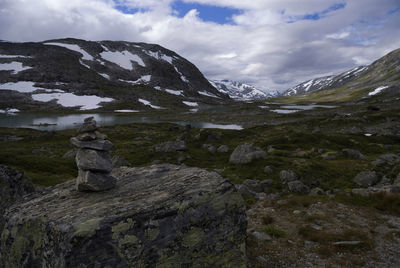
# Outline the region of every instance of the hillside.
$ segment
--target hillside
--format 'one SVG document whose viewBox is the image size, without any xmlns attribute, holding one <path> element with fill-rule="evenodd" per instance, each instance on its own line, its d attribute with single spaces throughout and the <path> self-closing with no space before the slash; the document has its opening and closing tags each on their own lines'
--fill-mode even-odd
<svg viewBox="0 0 400 268">
<path fill-rule="evenodd" d="M 368 66 L 357 67 L 349 71 L 343 73 L 337 76 L 331 76 L 310 80 L 294 87 L 284 92 L 281 96 L 295 96 L 286 100 L 290 102 L 309 101 L 318 101 L 322 102 L 341 101 L 354 101 L 362 99 L 368 101 L 374 101 L 380 99 L 392 100 L 400 96 L 400 49 L 396 49 Z"/>
<path fill-rule="evenodd" d="M 33 110 L 59 110 L 63 109 L 78 110 L 101 109 L 105 110 L 124 109 L 140 110 L 169 109 L 189 109 L 197 106 L 201 103 L 208 104 L 217 104 L 230 98 L 215 89 L 194 65 L 174 52 L 157 45 L 152 44 L 117 41 L 87 41 L 76 39 L 61 39 L 34 43 L 22 43 L 0 42 L 0 109 L 12 108 L 26 111 Z"/>
</svg>

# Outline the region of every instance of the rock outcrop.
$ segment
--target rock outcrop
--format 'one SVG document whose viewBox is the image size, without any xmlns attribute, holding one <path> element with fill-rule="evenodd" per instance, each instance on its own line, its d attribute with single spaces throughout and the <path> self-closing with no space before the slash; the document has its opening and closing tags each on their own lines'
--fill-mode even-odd
<svg viewBox="0 0 400 268">
<path fill-rule="evenodd" d="M 14 203 L 22 200 L 24 196 L 30 193 L 34 192 L 34 187 L 30 179 L 23 173 L 6 166 L 0 164 L 0 231 L 1 233 L 3 222 L 3 215 L 6 209 Z"/>
<path fill-rule="evenodd" d="M 113 175 L 119 179 L 116 187 L 108 191 L 90 193 L 76 191 L 74 180 L 47 189 L 27 201 L 11 206 L 4 215 L 5 223 L 0 246 L 0 267 L 163 267 L 246 267 L 245 244 L 247 223 L 243 199 L 231 183 L 216 173 L 194 168 L 170 165 L 156 165 L 142 168 L 122 168 L 113 170 Z"/>
<path fill-rule="evenodd" d="M 260 159 L 265 159 L 267 156 L 266 152 L 262 150 L 262 149 L 258 147 L 254 147 L 253 145 L 248 143 L 244 143 L 237 146 L 230 156 L 229 162 L 233 164 L 246 164 L 250 163 L 255 160 Z"/>
<path fill-rule="evenodd" d="M 79 191 L 101 191 L 108 190 L 116 186 L 116 180 L 110 173 L 113 167 L 111 158 L 109 151 L 113 145 L 110 141 L 106 140 L 106 135 L 100 133 L 93 117 L 90 117 L 85 119 L 81 127 L 79 128 L 77 137 L 71 138 L 71 143 L 79 148 L 75 157 L 79 172 L 76 181 L 76 186 Z"/>
</svg>

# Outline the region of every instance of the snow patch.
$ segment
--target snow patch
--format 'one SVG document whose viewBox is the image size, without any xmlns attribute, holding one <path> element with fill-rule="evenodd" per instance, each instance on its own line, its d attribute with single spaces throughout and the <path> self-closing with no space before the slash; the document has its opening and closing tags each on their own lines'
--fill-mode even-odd
<svg viewBox="0 0 400 268">
<path fill-rule="evenodd" d="M 182 81 L 186 83 L 189 83 L 189 80 L 180 72 L 176 66 L 174 66 L 175 71 L 180 75 Z"/>
<path fill-rule="evenodd" d="M 1 63 L 0 66 L 0 71 L 4 70 L 8 71 L 12 71 L 13 74 L 15 74 L 25 70 L 31 69 L 32 67 L 23 66 L 21 62 L 13 62 L 9 63 Z"/>
<path fill-rule="evenodd" d="M 41 89 L 45 90 L 43 88 L 37 87 L 34 86 L 35 82 L 25 81 L 21 81 L 17 82 L 11 82 L 3 84 L 0 84 L 0 90 L 12 90 L 17 91 L 21 93 L 28 93 L 33 92 L 37 90 Z"/>
<path fill-rule="evenodd" d="M 195 107 L 199 106 L 197 105 L 199 104 L 195 102 L 183 101 L 184 104 L 188 106 Z"/>
<path fill-rule="evenodd" d="M 270 111 L 281 114 L 288 114 L 298 112 L 298 110 L 288 110 L 280 109 L 276 109 L 274 110 L 270 110 Z"/>
<path fill-rule="evenodd" d="M 89 68 L 91 67 L 86 64 L 81 60 L 79 60 L 80 64 L 89 69 L 91 69 Z"/>
<path fill-rule="evenodd" d="M 6 58 L 4 59 L 15 58 L 33 58 L 30 56 L 14 55 L 8 55 L 0 54 L 0 58 Z"/>
<path fill-rule="evenodd" d="M 101 73 L 97 73 L 108 80 L 110 80 L 110 76 L 107 74 Z"/>
<path fill-rule="evenodd" d="M 183 91 L 179 90 L 177 90 L 165 89 L 166 92 L 171 94 L 179 96 L 179 95 L 183 95 Z"/>
<path fill-rule="evenodd" d="M 121 110 L 114 110 L 114 112 L 121 113 L 135 113 L 140 111 L 137 110 L 131 110 L 127 109 L 123 109 Z"/>
<path fill-rule="evenodd" d="M 93 61 L 94 60 L 93 57 L 79 46 L 75 44 L 56 43 L 45 43 L 45 45 L 51 45 L 60 46 L 68 49 L 71 50 L 75 51 L 82 54 L 82 59 L 87 60 Z"/>
<path fill-rule="evenodd" d="M 389 88 L 387 87 L 389 86 L 381 86 L 372 91 L 368 93 L 368 96 L 372 96 L 378 94 L 385 89 Z"/>
<path fill-rule="evenodd" d="M 109 98 L 104 98 L 92 95 L 86 95 L 80 96 L 70 93 L 52 93 L 48 94 L 46 93 L 44 94 L 32 94 L 32 99 L 37 101 L 46 102 L 56 99 L 57 103 L 64 107 L 72 107 L 81 106 L 79 110 L 88 110 L 100 108 L 99 103 L 104 102 L 110 102 L 115 99 Z"/>
<path fill-rule="evenodd" d="M 139 66 L 146 67 L 142 59 L 137 55 L 133 54 L 130 52 L 126 50 L 121 52 L 119 51 L 112 52 L 103 46 L 103 49 L 105 49 L 105 51 L 100 53 L 100 56 L 104 59 L 110 62 L 112 62 L 118 65 L 122 68 L 129 70 L 133 70 L 132 61 L 136 62 Z"/>
<path fill-rule="evenodd" d="M 13 115 L 16 113 L 20 112 L 20 110 L 13 108 L 7 108 L 5 109 L 0 109 L 0 114 L 4 114 Z"/>
<path fill-rule="evenodd" d="M 153 105 L 149 102 L 149 101 L 139 98 L 138 101 L 147 106 L 149 106 L 154 109 L 165 109 L 159 106 Z"/>
<path fill-rule="evenodd" d="M 163 60 L 171 64 L 172 64 L 173 60 L 173 58 L 164 54 L 163 53 L 159 51 L 155 52 L 148 50 L 143 50 L 144 52 L 145 53 L 150 56 L 158 60 Z"/>
<path fill-rule="evenodd" d="M 211 93 L 204 91 L 199 91 L 198 93 L 202 95 L 210 97 L 219 98 L 219 97 Z"/>
<path fill-rule="evenodd" d="M 372 136 L 373 135 L 369 133 L 365 133 L 367 134 L 363 134 L 368 137 Z"/>
</svg>

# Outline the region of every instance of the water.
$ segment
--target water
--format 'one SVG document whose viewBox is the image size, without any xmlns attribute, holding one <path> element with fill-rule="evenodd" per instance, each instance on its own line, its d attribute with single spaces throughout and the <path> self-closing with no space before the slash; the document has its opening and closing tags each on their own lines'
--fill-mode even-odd
<svg viewBox="0 0 400 268">
<path fill-rule="evenodd" d="M 18 113 L 13 115 L 0 114 L 0 127 L 17 128 L 31 128 L 33 129 L 50 131 L 77 128 L 83 121 L 87 117 L 93 116 L 94 118 L 100 126 L 109 126 L 121 124 L 140 123 L 160 123 L 161 121 L 145 117 L 128 115 L 119 115 L 111 113 L 107 113 L 97 114 L 93 113 L 81 114 L 52 114 L 54 115 L 35 113 Z M 239 125 L 228 125 L 216 124 L 205 122 L 170 122 L 185 126 L 189 124 L 193 127 L 198 128 L 207 128 L 230 129 L 237 130 L 244 129 Z"/>
<path fill-rule="evenodd" d="M 338 106 L 323 105 L 319 105 L 312 104 L 308 105 L 288 105 L 282 106 L 279 108 L 287 109 L 304 110 L 311 110 L 315 108 L 335 108 Z"/>
</svg>

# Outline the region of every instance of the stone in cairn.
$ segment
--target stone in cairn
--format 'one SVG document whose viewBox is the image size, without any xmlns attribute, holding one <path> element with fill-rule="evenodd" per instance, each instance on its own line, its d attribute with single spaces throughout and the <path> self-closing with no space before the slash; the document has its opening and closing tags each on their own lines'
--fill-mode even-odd
<svg viewBox="0 0 400 268">
<path fill-rule="evenodd" d="M 71 143 L 79 148 L 75 158 L 78 167 L 77 188 L 80 191 L 102 191 L 112 189 L 116 184 L 116 179 L 110 175 L 112 168 L 112 161 L 109 152 L 112 146 L 111 142 L 107 140 L 107 136 L 100 133 L 93 117 L 85 118 L 83 125 L 77 130 L 78 136 L 71 138 Z"/>
</svg>

